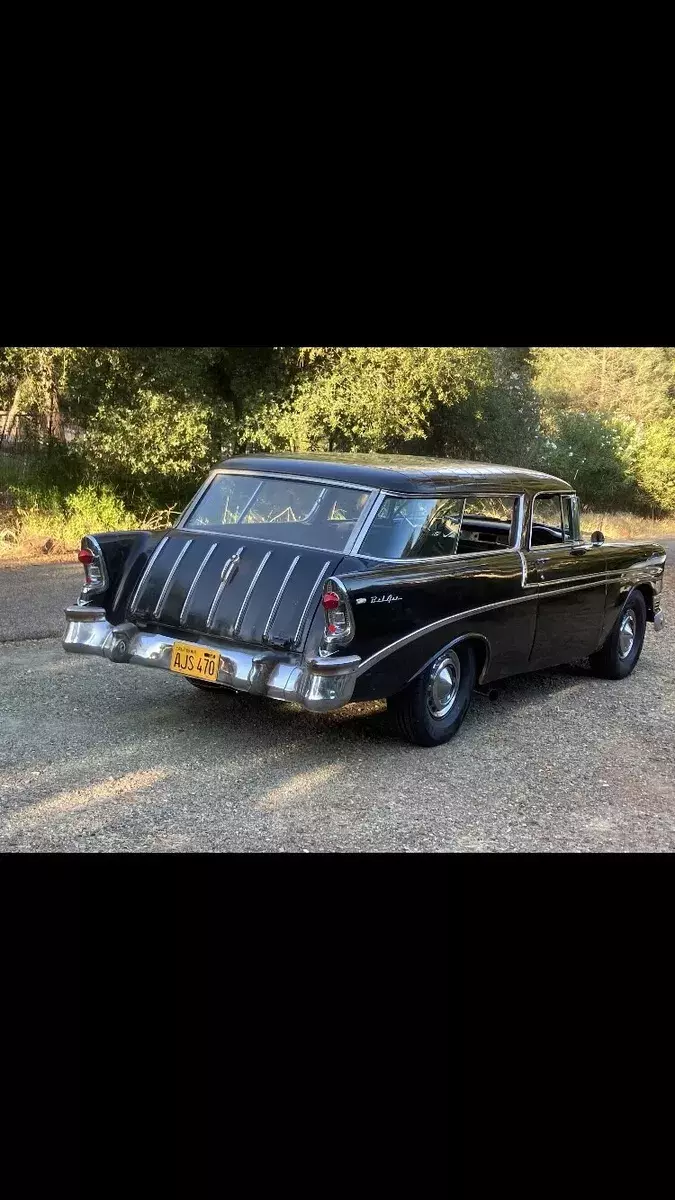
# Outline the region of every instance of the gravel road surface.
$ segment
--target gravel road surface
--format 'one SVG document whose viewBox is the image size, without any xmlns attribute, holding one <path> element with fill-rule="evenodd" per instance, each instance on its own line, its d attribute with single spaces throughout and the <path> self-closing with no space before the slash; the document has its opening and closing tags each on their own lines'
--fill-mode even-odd
<svg viewBox="0 0 675 1200">
<path fill-rule="evenodd" d="M 675 849 L 675 598 L 675 568 L 669 567 L 662 602 L 669 626 L 659 635 L 649 627 L 641 660 L 632 676 L 619 683 L 595 679 L 583 664 L 505 681 L 495 703 L 477 694 L 461 732 L 447 745 L 431 751 L 406 745 L 391 735 L 383 704 L 355 705 L 335 714 L 318 715 L 266 700 L 201 692 L 167 673 L 110 664 L 100 659 L 66 655 L 60 645 L 64 606 L 76 598 L 82 571 L 77 566 L 0 567 L 0 745 L 0 850 L 12 852 L 49 851 L 665 851 Z"/>
</svg>

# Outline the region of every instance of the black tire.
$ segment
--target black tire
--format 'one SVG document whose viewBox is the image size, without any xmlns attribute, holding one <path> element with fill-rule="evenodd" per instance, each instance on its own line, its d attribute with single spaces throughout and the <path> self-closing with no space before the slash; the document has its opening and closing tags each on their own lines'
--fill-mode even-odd
<svg viewBox="0 0 675 1200">
<path fill-rule="evenodd" d="M 476 680 L 477 671 L 475 653 L 467 641 L 439 654 L 429 667 L 402 691 L 388 700 L 388 706 L 400 734 L 412 743 L 427 747 L 440 745 L 448 741 L 458 730 L 466 714 Z M 442 702 L 443 692 L 439 696 L 439 687 L 445 691 L 447 710 Z"/>
<path fill-rule="evenodd" d="M 598 676 L 611 679 L 621 679 L 627 677 L 633 670 L 640 656 L 645 636 L 647 614 L 645 601 L 641 591 L 634 591 L 629 596 L 618 618 L 612 631 L 599 651 L 590 656 L 590 663 L 593 673 Z"/>
</svg>

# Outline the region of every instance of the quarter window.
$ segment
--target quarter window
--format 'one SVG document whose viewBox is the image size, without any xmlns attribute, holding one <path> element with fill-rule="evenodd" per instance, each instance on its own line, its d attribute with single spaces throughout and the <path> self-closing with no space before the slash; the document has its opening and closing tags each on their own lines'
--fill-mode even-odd
<svg viewBox="0 0 675 1200">
<path fill-rule="evenodd" d="M 389 559 L 428 558 L 451 555 L 456 552 L 464 503 L 464 499 L 455 497 L 438 499 L 387 496 L 383 501 L 360 547 L 360 552 L 368 556 Z"/>
<path fill-rule="evenodd" d="M 388 559 L 430 558 L 502 549 L 509 547 L 514 519 L 518 511 L 519 497 L 474 494 L 466 497 L 432 498 L 387 496 L 382 502 L 360 546 L 360 552 L 367 556 Z"/>
</svg>

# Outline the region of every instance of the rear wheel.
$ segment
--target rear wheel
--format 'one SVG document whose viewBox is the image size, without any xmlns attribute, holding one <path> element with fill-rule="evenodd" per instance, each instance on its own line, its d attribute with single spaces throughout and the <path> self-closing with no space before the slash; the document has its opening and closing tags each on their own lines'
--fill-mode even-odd
<svg viewBox="0 0 675 1200">
<path fill-rule="evenodd" d="M 474 651 L 467 641 L 455 647 L 441 652 L 430 666 L 403 691 L 388 700 L 388 707 L 401 734 L 412 743 L 424 746 L 433 746 L 445 743 L 456 733 L 465 716 L 476 680 L 476 663 Z"/>
<path fill-rule="evenodd" d="M 646 625 L 646 604 L 641 592 L 635 591 L 629 597 L 612 631 L 602 648 L 590 657 L 590 662 L 593 673 L 599 676 L 612 679 L 624 678 L 632 672 L 640 656 L 644 640 Z"/>
</svg>

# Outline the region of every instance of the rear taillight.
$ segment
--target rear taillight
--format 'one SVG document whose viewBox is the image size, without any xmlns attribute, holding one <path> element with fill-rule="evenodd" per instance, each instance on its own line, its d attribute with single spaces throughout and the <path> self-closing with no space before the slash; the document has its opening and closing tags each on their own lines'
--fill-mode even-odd
<svg viewBox="0 0 675 1200">
<path fill-rule="evenodd" d="M 78 553 L 78 560 L 83 564 L 85 575 L 85 585 L 81 593 L 81 600 L 87 600 L 91 595 L 103 593 L 106 589 L 108 582 L 104 559 L 97 540 L 88 536 L 82 540 L 82 546 Z"/>
<path fill-rule="evenodd" d="M 321 601 L 324 610 L 325 626 L 320 649 L 320 654 L 327 655 L 348 644 L 354 636 L 355 629 L 352 611 L 347 592 L 343 585 L 338 580 L 330 579 L 325 582 Z"/>
</svg>

